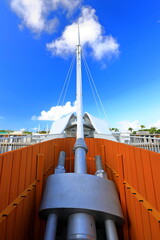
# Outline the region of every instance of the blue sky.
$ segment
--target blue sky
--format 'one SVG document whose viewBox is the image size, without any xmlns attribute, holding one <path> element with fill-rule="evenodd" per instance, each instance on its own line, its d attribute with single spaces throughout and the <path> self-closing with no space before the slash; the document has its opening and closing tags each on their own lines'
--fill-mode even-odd
<svg viewBox="0 0 160 240">
<path fill-rule="evenodd" d="M 0 129 L 13 129 L 17 130 L 21 129 L 32 130 L 40 125 L 42 131 L 47 125 L 51 125 L 52 121 L 38 119 L 50 118 L 57 119 L 51 110 L 55 111 L 56 105 L 71 62 L 74 42 L 71 42 L 75 37 L 67 38 L 75 23 L 79 18 L 85 56 L 105 109 L 108 119 L 110 127 L 117 127 L 123 129 L 127 128 L 131 126 L 135 129 L 142 124 L 149 127 L 154 126 L 160 127 L 160 96 L 159 92 L 160 88 L 160 3 L 158 0 L 126 1 L 111 0 L 105 1 L 82 1 L 78 0 L 74 1 L 75 7 L 72 0 L 66 0 L 56 5 L 54 0 L 49 1 L 53 3 L 51 8 L 44 6 L 44 0 L 36 0 L 34 6 L 26 4 L 27 0 L 2 0 L 0 4 L 0 85 L 1 89 L 0 114 Z M 99 117 L 95 102 L 91 92 L 85 71 L 83 69 L 84 110 L 95 116 Z M 75 100 L 75 67 L 74 69 L 66 96 L 63 109 L 60 105 L 56 108 L 56 112 L 65 113 L 72 108 Z M 91 30 L 91 34 L 86 32 L 87 26 Z M 71 105 L 64 105 L 70 100 Z M 67 37 L 62 36 L 64 31 Z M 67 26 L 70 26 L 67 31 L 65 31 Z"/>
</svg>

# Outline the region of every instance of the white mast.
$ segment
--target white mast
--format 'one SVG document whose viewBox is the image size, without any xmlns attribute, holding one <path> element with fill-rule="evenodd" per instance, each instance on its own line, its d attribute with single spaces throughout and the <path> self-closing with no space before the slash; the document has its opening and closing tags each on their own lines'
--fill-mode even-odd
<svg viewBox="0 0 160 240">
<path fill-rule="evenodd" d="M 81 64 L 81 48 L 80 41 L 79 24 L 78 26 L 78 42 L 76 50 L 76 60 L 77 58 L 76 67 L 76 86 L 77 84 L 76 89 L 77 109 L 77 139 L 82 138 L 84 138 L 83 119 L 83 110 L 82 93 L 82 81 Z"/>
</svg>

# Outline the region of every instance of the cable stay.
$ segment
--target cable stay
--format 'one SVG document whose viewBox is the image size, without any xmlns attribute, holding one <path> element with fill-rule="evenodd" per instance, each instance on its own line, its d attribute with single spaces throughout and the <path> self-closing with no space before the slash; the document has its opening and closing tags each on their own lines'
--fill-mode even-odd
<svg viewBox="0 0 160 240">
<path fill-rule="evenodd" d="M 97 89 L 96 86 L 96 85 L 93 78 L 88 65 L 84 55 L 82 51 L 82 58 L 84 61 L 84 63 L 87 74 L 89 81 L 92 85 L 91 89 L 92 89 L 96 92 L 93 94 L 95 97 L 95 93 L 98 99 L 102 110 L 106 120 L 107 120 L 108 124 L 109 124 L 108 118 L 106 112 L 105 113 L 105 109 L 104 107 L 101 99 Z M 97 100 L 95 100 L 96 104 L 96 106 L 98 105 Z M 98 109 L 100 108 L 98 107 L 97 107 Z"/>
<path fill-rule="evenodd" d="M 99 115 L 100 119 L 102 117 L 101 114 L 100 109 L 98 105 L 98 104 L 94 90 L 92 83 L 90 78 L 89 73 L 87 69 L 86 63 L 83 52 L 82 53 L 82 57 L 84 64 L 87 75 L 89 82 L 92 92 L 95 102 Z"/>
<path fill-rule="evenodd" d="M 62 99 L 62 104 L 63 106 L 64 102 L 68 88 L 70 81 L 73 70 L 73 67 L 75 63 L 76 55 L 74 54 L 72 58 L 71 63 L 66 76 L 61 92 L 59 98 L 57 102 L 57 104 L 56 106 L 58 106 L 60 103 Z"/>
</svg>

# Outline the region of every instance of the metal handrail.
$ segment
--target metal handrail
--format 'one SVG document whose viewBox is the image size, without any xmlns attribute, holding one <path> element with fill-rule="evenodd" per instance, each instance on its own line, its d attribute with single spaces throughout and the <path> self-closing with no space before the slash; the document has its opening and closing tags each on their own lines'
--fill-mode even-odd
<svg viewBox="0 0 160 240">
<path fill-rule="evenodd" d="M 144 148 L 144 149 L 160 153 L 160 138 L 156 137 L 146 136 L 120 136 L 120 142 L 131 145 L 137 147 Z"/>
<path fill-rule="evenodd" d="M 37 134 L 35 135 L 30 135 L 20 136 L 0 137 L 0 153 L 2 153 L 14 150 L 27 146 L 38 143 L 42 142 L 48 137 L 50 137 L 54 134 Z"/>
</svg>

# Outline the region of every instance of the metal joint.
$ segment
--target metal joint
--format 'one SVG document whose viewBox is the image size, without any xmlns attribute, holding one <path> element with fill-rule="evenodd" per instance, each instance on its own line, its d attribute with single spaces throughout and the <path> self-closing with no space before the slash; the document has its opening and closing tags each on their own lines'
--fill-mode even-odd
<svg viewBox="0 0 160 240">
<path fill-rule="evenodd" d="M 74 153 L 75 152 L 77 148 L 81 148 L 85 150 L 87 154 L 88 150 L 88 148 L 86 144 L 84 139 L 82 138 L 78 138 L 75 143 L 74 147 L 73 148 Z"/>
</svg>

